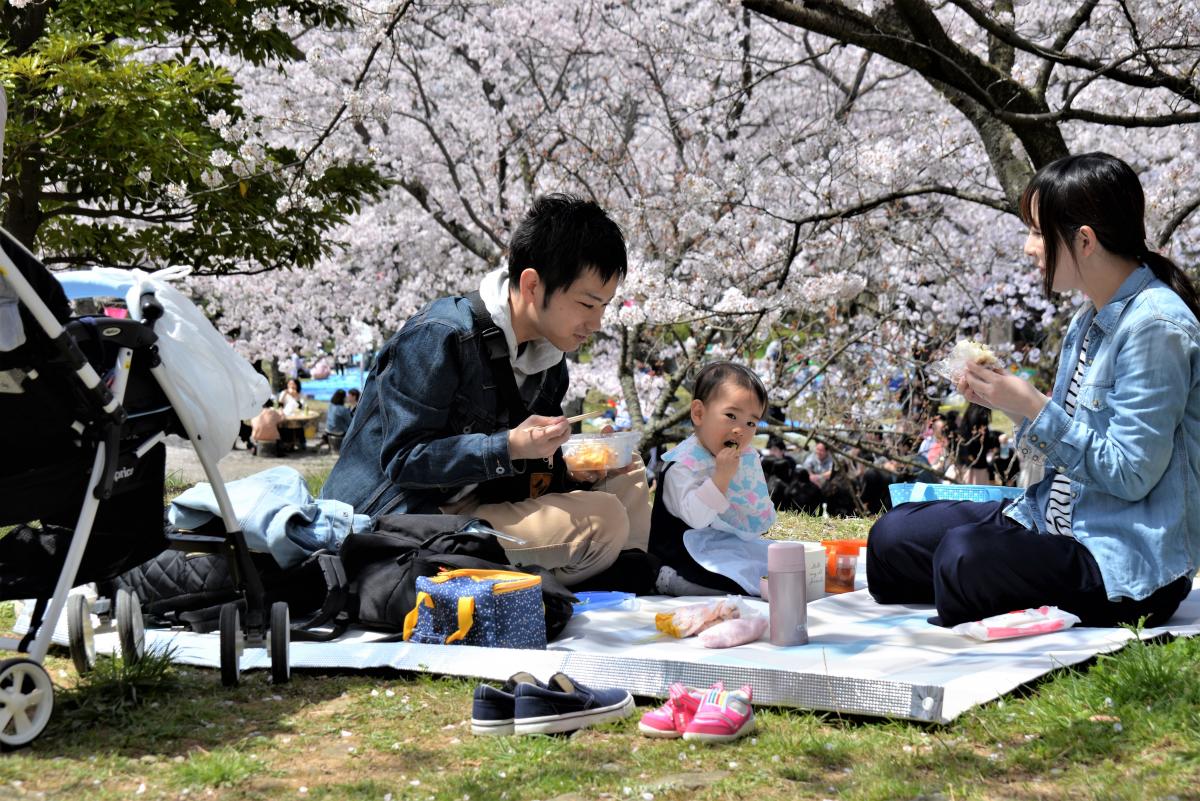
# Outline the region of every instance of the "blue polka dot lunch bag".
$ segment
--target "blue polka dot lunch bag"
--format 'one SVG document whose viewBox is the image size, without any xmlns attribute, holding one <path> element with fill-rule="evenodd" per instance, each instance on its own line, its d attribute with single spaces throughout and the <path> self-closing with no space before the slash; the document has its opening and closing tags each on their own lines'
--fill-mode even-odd
<svg viewBox="0 0 1200 801">
<path fill-rule="evenodd" d="M 416 605 L 405 617 L 402 636 L 405 641 L 430 644 L 462 644 L 489 647 L 546 649 L 547 640 L 541 581 L 539 576 L 513 571 L 474 569 L 443 570 L 437 576 L 416 578 Z"/>
</svg>

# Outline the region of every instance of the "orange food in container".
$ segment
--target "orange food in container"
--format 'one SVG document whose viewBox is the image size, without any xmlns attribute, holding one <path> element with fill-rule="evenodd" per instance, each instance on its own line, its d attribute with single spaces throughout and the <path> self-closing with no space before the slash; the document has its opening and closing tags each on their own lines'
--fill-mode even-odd
<svg viewBox="0 0 1200 801">
<path fill-rule="evenodd" d="M 640 438 L 639 432 L 628 431 L 603 434 L 578 434 L 571 437 L 562 446 L 563 457 L 569 469 L 578 472 L 616 469 L 627 465 L 631 462 L 635 447 Z"/>
</svg>

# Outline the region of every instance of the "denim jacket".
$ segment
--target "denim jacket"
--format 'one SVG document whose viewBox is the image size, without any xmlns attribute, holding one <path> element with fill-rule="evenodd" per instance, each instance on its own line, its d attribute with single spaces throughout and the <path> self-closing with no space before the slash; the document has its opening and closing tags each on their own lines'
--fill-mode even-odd
<svg viewBox="0 0 1200 801">
<path fill-rule="evenodd" d="M 1072 532 L 1096 560 L 1109 598 L 1142 599 L 1181 576 L 1194 575 L 1200 562 L 1200 327 L 1188 307 L 1144 265 L 1133 272 L 1099 313 L 1087 302 L 1074 317 L 1063 341 L 1052 398 L 1033 421 L 1025 420 L 1016 434 L 1022 457 L 1045 462 L 1046 476 L 1006 510 L 1006 514 L 1026 527 L 1047 533 L 1044 512 L 1054 477 L 1059 471 L 1069 477 L 1073 502 Z M 1091 332 L 1087 358 L 1073 417 L 1066 413 L 1063 403 L 1087 333 Z"/>
<path fill-rule="evenodd" d="M 464 297 L 439 298 L 413 316 L 380 350 L 341 448 L 341 453 L 320 495 L 350 503 L 356 512 L 374 517 L 391 512 L 437 513 L 440 505 L 467 486 L 511 476 L 515 468 L 508 451 L 508 430 L 522 421 L 512 420 L 498 393 L 485 347 L 474 327 L 470 302 Z M 568 381 L 566 359 L 544 372 L 528 405 L 532 414 L 560 415 Z"/>
</svg>

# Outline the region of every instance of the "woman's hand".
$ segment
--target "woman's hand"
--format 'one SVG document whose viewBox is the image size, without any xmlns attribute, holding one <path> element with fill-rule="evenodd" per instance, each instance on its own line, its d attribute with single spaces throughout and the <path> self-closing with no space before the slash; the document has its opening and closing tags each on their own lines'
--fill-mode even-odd
<svg viewBox="0 0 1200 801">
<path fill-rule="evenodd" d="M 968 362 L 966 371 L 957 386 L 958 391 L 969 401 L 996 410 L 1002 411 L 1018 424 L 1025 418 L 1031 420 L 1037 417 L 1047 401 L 1046 397 L 1023 378 Z"/>
</svg>

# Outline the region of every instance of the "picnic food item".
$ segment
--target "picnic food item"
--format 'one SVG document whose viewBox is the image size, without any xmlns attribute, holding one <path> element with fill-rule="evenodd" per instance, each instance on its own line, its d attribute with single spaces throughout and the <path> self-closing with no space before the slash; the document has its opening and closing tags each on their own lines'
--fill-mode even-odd
<svg viewBox="0 0 1200 801">
<path fill-rule="evenodd" d="M 732 596 L 708 602 L 687 605 L 670 612 L 656 613 L 655 626 L 660 631 L 676 638 L 685 638 L 699 633 L 723 621 L 741 617 L 742 613 L 741 605 Z"/>
<path fill-rule="evenodd" d="M 575 448 L 569 456 L 564 452 L 568 466 L 577 471 L 587 471 L 608 469 L 615 466 L 618 458 L 615 449 L 602 441 L 583 442 Z"/>
<path fill-rule="evenodd" d="M 961 379 L 967 368 L 967 364 L 973 363 L 989 369 L 998 370 L 1003 368 L 1003 364 L 996 355 L 987 345 L 974 340 L 960 340 L 946 357 L 940 361 L 933 364 L 931 368 L 934 373 L 955 383 Z"/>
<path fill-rule="evenodd" d="M 635 431 L 591 433 L 573 435 L 562 445 L 562 453 L 567 466 L 570 470 L 578 472 L 609 470 L 624 467 L 630 463 L 641 435 Z"/>
<path fill-rule="evenodd" d="M 955 347 L 955 351 L 961 351 L 965 359 L 978 365 L 995 369 L 999 368 L 1001 364 L 994 352 L 985 344 L 972 340 L 962 340 Z"/>
</svg>

